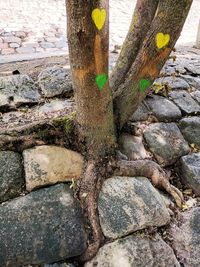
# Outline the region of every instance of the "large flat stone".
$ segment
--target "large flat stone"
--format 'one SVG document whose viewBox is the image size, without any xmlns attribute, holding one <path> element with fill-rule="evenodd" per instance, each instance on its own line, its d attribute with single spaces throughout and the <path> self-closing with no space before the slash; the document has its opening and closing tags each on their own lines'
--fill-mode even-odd
<svg viewBox="0 0 200 267">
<path fill-rule="evenodd" d="M 72 177 L 74 179 L 78 179 L 81 175 L 83 164 L 83 157 L 78 153 L 61 147 L 53 146 L 38 146 L 31 149 L 23 150 L 24 164 L 26 185 L 26 189 L 31 192 L 33 189 L 47 185 L 54 184 L 60 182 L 72 181 Z"/>
<path fill-rule="evenodd" d="M 157 235 L 154 239 L 143 238 L 140 236 L 130 236 L 105 245 L 101 248 L 95 257 L 89 262 L 85 264 L 85 267 L 151 267 L 181 267 L 175 256 L 173 251 L 171 247 L 166 243 Z"/>
<path fill-rule="evenodd" d="M 86 242 L 81 210 L 78 203 L 73 197 L 73 193 L 67 185 L 61 184 L 43 189 L 33 192 L 28 195 L 9 202 L 4 205 L 0 205 L 0 259 L 1 267 L 20 267 L 23 265 L 49 263 L 58 261 L 75 256 L 80 255 L 86 249 Z"/>
<path fill-rule="evenodd" d="M 23 173 L 22 158 L 20 154 L 10 151 L 0 151 L 0 203 L 14 197 L 19 196 L 22 191 L 23 191 L 23 187 L 25 183 L 23 175 Z"/>
<path fill-rule="evenodd" d="M 45 103 L 42 105 L 34 109 L 37 114 L 41 114 L 42 115 L 47 114 L 51 114 L 55 112 L 57 112 L 63 110 L 71 109 L 74 103 L 72 101 L 68 100 L 54 99 L 47 103 Z"/>
<path fill-rule="evenodd" d="M 22 104 L 27 104 L 36 103 L 40 100 L 40 96 L 38 90 L 35 85 L 32 79 L 26 75 L 12 75 L 14 76 L 10 76 L 0 77 L 0 107 L 4 107 L 13 108 L 20 106 Z"/>
<path fill-rule="evenodd" d="M 119 139 L 120 149 L 121 152 L 128 157 L 129 160 L 134 160 L 148 158 L 149 156 L 143 144 L 142 139 L 141 137 L 131 135 L 127 134 L 122 134 Z"/>
<path fill-rule="evenodd" d="M 149 115 L 150 115 L 150 110 L 148 110 L 147 104 L 146 106 L 143 102 L 133 114 L 130 119 L 130 121 L 136 122 L 137 121 L 143 121 L 147 120 Z"/>
<path fill-rule="evenodd" d="M 182 113 L 188 115 L 192 114 L 196 114 L 200 113 L 200 106 L 191 96 L 188 92 L 182 90 L 180 91 L 174 91 L 170 93 L 169 94 L 169 95 L 173 100 L 177 106 L 181 109 Z"/>
<path fill-rule="evenodd" d="M 165 85 L 171 89 L 176 90 L 181 89 L 185 89 L 185 90 L 189 89 L 190 86 L 189 85 L 184 79 L 178 77 L 168 76 L 170 77 L 165 77 L 156 79 L 154 83 L 154 84 L 158 84 Z"/>
<path fill-rule="evenodd" d="M 173 238 L 172 240 L 172 244 L 177 256 L 179 260 L 182 265 L 180 266 L 189 267 L 199 267 L 200 265 L 200 212 L 200 208 L 198 207 L 182 214 L 182 217 L 180 221 L 179 219 L 179 225 L 172 225 L 170 231 Z"/>
<path fill-rule="evenodd" d="M 160 121 L 174 121 L 181 118 L 181 112 L 179 108 L 172 102 L 166 98 L 159 96 L 154 96 L 150 99 L 147 99 L 148 106 L 149 106 L 154 116 Z"/>
<path fill-rule="evenodd" d="M 189 85 L 198 90 L 200 90 L 200 79 L 199 77 L 195 77 L 190 75 L 182 75 L 182 78 L 186 80 L 189 84 Z"/>
<path fill-rule="evenodd" d="M 163 166 L 165 166 L 170 165 L 174 163 L 182 156 L 186 155 L 190 151 L 189 147 L 187 143 L 184 139 L 179 129 L 175 123 L 155 123 L 150 125 L 144 133 L 144 136 L 149 147 L 151 151 L 154 155 L 159 163 Z"/>
<path fill-rule="evenodd" d="M 181 175 L 180 176 L 183 183 L 189 187 L 193 189 L 193 190 L 197 196 L 200 196 L 200 153 L 193 153 L 195 154 L 188 155 L 181 158 L 180 163 L 180 171 Z"/>
<path fill-rule="evenodd" d="M 73 88 L 72 89 L 72 84 L 71 73 L 69 69 L 55 67 L 51 67 L 51 68 L 46 69 L 39 74 L 38 79 L 38 83 L 41 89 L 44 96 L 48 98 L 63 94 L 68 94 L 72 92 Z"/>
<path fill-rule="evenodd" d="M 179 125 L 182 133 L 184 137 L 190 144 L 194 144 L 198 146 L 200 149 L 200 117 L 191 117 L 189 118 L 185 118 L 180 121 Z"/>
<path fill-rule="evenodd" d="M 147 178 L 113 177 L 104 182 L 99 198 L 99 203 L 98 203 L 100 222 L 103 232 L 106 237 L 115 239 L 129 234 L 138 230 L 146 228 L 150 226 L 159 226 L 166 225 L 170 221 L 170 216 L 161 196 L 155 188 L 151 184 Z"/>
<path fill-rule="evenodd" d="M 199 91 L 195 91 L 191 93 L 191 95 L 195 101 L 197 101 L 200 105 L 200 89 Z"/>
<path fill-rule="evenodd" d="M 193 75 L 197 76 L 198 75 L 199 77 L 200 73 L 200 68 L 199 64 L 195 64 L 192 62 L 193 63 L 189 62 L 191 63 L 189 64 L 185 67 L 188 72 Z"/>
</svg>

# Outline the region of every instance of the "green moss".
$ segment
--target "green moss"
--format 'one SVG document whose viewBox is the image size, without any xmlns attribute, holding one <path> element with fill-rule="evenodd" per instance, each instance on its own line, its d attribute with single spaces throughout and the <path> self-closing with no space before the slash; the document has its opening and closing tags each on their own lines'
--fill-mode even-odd
<svg viewBox="0 0 200 267">
<path fill-rule="evenodd" d="M 59 118 L 54 119 L 53 121 L 53 125 L 56 127 L 62 128 L 63 131 L 64 129 L 64 133 L 67 134 L 71 132 L 72 132 L 72 131 L 74 127 L 74 119 L 76 115 L 76 112 L 71 113 L 70 115 Z"/>
<path fill-rule="evenodd" d="M 40 140 L 45 140 L 46 138 L 49 134 L 49 129 L 47 128 L 43 129 L 37 131 L 37 135 Z"/>
</svg>

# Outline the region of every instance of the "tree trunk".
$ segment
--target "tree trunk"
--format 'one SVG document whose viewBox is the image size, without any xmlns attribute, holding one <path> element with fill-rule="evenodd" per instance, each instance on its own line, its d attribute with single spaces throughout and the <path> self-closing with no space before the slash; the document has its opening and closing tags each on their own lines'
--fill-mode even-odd
<svg viewBox="0 0 200 267">
<path fill-rule="evenodd" d="M 150 26 L 153 19 L 155 15 L 159 0 L 138 0 L 136 4 L 135 10 L 132 17 L 132 21 L 130 27 L 119 56 L 110 78 L 110 84 L 113 90 L 116 91 L 121 83 L 124 82 L 126 75 L 134 61 L 142 45 Z"/>
<path fill-rule="evenodd" d="M 78 195 L 89 227 L 91 227 L 93 235 L 91 239 L 91 243 L 85 253 L 81 258 L 82 262 L 92 258 L 98 250 L 103 237 L 99 223 L 97 208 L 98 195 L 103 181 L 108 174 L 107 169 L 107 163 L 115 148 L 115 134 L 113 114 L 113 109 L 112 92 L 109 86 L 108 77 L 109 24 L 109 1 L 105 0 L 90 0 L 86 1 L 78 0 L 67 0 L 68 37 L 69 43 L 70 62 L 72 73 L 77 113 L 77 123 L 79 135 L 79 142 L 85 157 L 85 170 L 80 179 Z"/>
<path fill-rule="evenodd" d="M 175 199 L 180 207 L 183 200 L 180 192 L 169 184 L 164 173 L 155 162 L 145 161 L 128 163 L 122 162 L 116 165 L 112 157 L 116 148 L 116 138 L 119 133 L 114 130 L 120 130 L 147 94 L 147 89 L 157 76 L 168 57 L 180 33 L 191 4 L 192 0 L 160 0 L 157 10 L 157 0 L 138 0 L 133 21 L 117 64 L 111 79 L 116 90 L 114 102 L 115 112 L 113 112 L 113 98 L 108 79 L 109 17 L 109 0 L 66 0 L 68 27 L 68 34 L 70 62 L 74 86 L 77 115 L 76 119 L 79 138 L 79 146 L 85 158 L 85 168 L 78 185 L 78 194 L 89 228 L 92 233 L 89 246 L 81 260 L 86 261 L 92 258 L 96 253 L 103 239 L 98 216 L 97 206 L 98 196 L 103 180 L 112 174 L 113 168 L 117 168 L 120 173 L 141 176 L 146 174 L 156 185 L 164 187 Z M 124 68 L 121 72 L 121 63 L 123 63 Z"/>
<path fill-rule="evenodd" d="M 139 53 L 126 76 L 124 82 L 119 86 L 114 102 L 115 113 L 118 120 L 117 123 L 119 128 L 122 128 L 129 118 L 137 108 L 147 95 L 148 89 L 160 72 L 172 50 L 180 34 L 193 0 L 161 0 L 159 3 L 157 12 L 146 37 L 143 45 L 139 52 Z"/>
<path fill-rule="evenodd" d="M 109 35 L 109 9 L 108 7 L 109 1 L 105 0 L 91 0 L 87 1 L 77 0 L 67 0 L 68 36 L 69 43 L 70 61 L 73 79 L 73 84 L 75 92 L 76 109 L 78 110 L 77 117 L 80 141 L 87 147 L 87 155 L 93 159 L 98 159 L 108 153 L 115 142 L 113 115 L 112 93 L 108 81 L 108 57 Z"/>
</svg>

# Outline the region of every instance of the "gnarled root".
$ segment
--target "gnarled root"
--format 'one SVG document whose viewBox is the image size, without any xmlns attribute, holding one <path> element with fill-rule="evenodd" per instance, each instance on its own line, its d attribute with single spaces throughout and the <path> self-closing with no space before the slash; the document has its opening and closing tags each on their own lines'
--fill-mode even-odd
<svg viewBox="0 0 200 267">
<path fill-rule="evenodd" d="M 98 202 L 98 198 L 102 183 L 102 177 L 97 169 L 97 164 L 93 161 L 89 161 L 82 176 L 80 180 L 79 191 L 79 197 L 84 214 L 88 223 L 88 226 L 91 227 L 92 237 L 92 242 L 88 247 L 85 252 L 81 255 L 79 259 L 81 262 L 85 262 L 91 260 L 96 254 L 104 239 L 103 233 L 102 233 L 99 221 L 97 206 Z"/>
<path fill-rule="evenodd" d="M 116 163 L 116 166 L 115 175 L 126 176 L 143 176 L 149 178 L 154 186 L 159 188 L 164 189 L 173 197 L 177 205 L 177 206 L 181 208 L 184 203 L 184 199 L 182 194 L 177 188 L 170 184 L 170 182 L 169 182 L 166 174 L 162 169 L 157 163 L 150 160 L 143 160 L 129 161 L 121 160 Z"/>
</svg>

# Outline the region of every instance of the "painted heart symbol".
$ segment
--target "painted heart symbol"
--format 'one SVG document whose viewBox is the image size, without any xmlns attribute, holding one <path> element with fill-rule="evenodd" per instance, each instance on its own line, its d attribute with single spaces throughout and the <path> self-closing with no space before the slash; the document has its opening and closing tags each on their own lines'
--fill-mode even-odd
<svg viewBox="0 0 200 267">
<path fill-rule="evenodd" d="M 168 44 L 170 40 L 170 35 L 168 34 L 164 34 L 160 32 L 161 33 L 157 33 L 156 38 L 156 45 L 158 49 L 160 49 L 168 45 Z"/>
<path fill-rule="evenodd" d="M 101 90 L 102 90 L 107 82 L 108 78 L 109 77 L 105 74 L 100 74 L 96 76 L 95 80 L 97 85 L 100 91 Z"/>
<path fill-rule="evenodd" d="M 150 80 L 146 79 L 141 79 L 139 82 L 139 87 L 140 91 L 144 92 L 145 90 L 149 88 L 151 84 Z"/>
<path fill-rule="evenodd" d="M 106 17 L 106 11 L 105 9 L 101 9 L 97 8 L 93 10 L 92 13 L 92 18 L 95 24 L 99 31 L 100 30 L 103 28 L 103 27 L 105 23 Z"/>
</svg>

